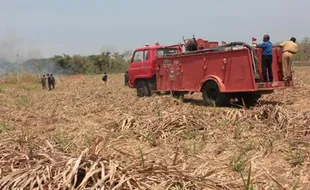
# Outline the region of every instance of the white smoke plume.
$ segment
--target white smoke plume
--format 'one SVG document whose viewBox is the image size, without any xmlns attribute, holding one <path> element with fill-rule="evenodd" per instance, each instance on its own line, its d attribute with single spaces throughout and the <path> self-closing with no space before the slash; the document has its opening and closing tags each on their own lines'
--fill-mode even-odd
<svg viewBox="0 0 310 190">
<path fill-rule="evenodd" d="M 23 39 L 18 37 L 16 31 L 11 29 L 12 30 L 7 30 L 6 34 L 0 37 L 0 75 L 4 75 L 11 72 L 17 72 L 21 71 L 34 73 L 38 74 L 43 72 L 46 73 L 51 73 L 55 74 L 62 73 L 71 73 L 61 68 L 54 62 L 50 59 L 42 59 L 41 53 L 39 48 L 38 48 L 33 45 L 28 48 Z"/>
</svg>

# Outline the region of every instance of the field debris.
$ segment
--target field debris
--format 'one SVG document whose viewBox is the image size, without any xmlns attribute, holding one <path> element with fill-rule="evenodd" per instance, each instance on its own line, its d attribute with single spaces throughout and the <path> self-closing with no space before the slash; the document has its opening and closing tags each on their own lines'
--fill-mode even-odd
<svg viewBox="0 0 310 190">
<path fill-rule="evenodd" d="M 67 79 L 66 77 L 56 77 L 57 88 L 52 91 L 43 91 L 39 83 L 31 84 L 16 84 L 0 83 L 0 189 L 246 189 L 305 189 L 310 186 L 310 74 L 310 68 L 296 68 L 295 77 L 295 89 L 281 90 L 262 97 L 257 105 L 250 109 L 243 109 L 235 106 L 224 108 L 207 107 L 203 105 L 201 94 L 186 95 L 184 101 L 168 96 L 154 96 L 147 98 L 136 98 L 135 90 L 123 86 L 123 75 L 110 75 L 107 86 L 103 85 L 100 76 L 86 76 Z"/>
</svg>

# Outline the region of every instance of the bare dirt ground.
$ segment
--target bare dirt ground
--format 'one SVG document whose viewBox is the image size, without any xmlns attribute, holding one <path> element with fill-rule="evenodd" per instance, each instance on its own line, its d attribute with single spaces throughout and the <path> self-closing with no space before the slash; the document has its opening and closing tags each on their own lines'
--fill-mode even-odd
<svg viewBox="0 0 310 190">
<path fill-rule="evenodd" d="M 223 108 L 203 107 L 200 93 L 188 96 L 182 101 L 169 96 L 154 96 L 147 98 L 137 98 L 134 90 L 124 86 L 123 75 L 110 75 L 108 85 L 104 86 L 101 80 L 101 76 L 67 77 L 56 78 L 56 89 L 51 91 L 43 91 L 39 84 L 28 83 L 16 84 L 0 84 L 0 189 L 143 189 L 310 189 L 310 67 L 297 67 L 295 74 L 295 88 L 276 92 L 262 97 L 258 105 L 250 109 L 244 109 L 235 107 Z"/>
</svg>

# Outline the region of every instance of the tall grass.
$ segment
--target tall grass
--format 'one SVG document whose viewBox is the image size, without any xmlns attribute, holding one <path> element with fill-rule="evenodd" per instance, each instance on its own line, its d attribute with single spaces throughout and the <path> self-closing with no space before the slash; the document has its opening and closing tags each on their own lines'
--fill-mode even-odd
<svg viewBox="0 0 310 190">
<path fill-rule="evenodd" d="M 40 82 L 40 80 L 39 76 L 36 75 L 31 73 L 23 72 L 19 72 L 21 73 L 10 73 L 4 76 L 0 77 L 0 84 L 9 84 L 26 83 L 36 83 Z"/>
</svg>

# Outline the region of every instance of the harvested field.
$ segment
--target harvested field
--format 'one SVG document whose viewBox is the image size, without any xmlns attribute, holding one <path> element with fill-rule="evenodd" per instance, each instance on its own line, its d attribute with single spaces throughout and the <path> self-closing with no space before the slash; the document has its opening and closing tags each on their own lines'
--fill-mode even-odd
<svg viewBox="0 0 310 190">
<path fill-rule="evenodd" d="M 236 107 L 224 108 L 203 107 L 201 94 L 188 95 L 184 101 L 178 100 L 170 96 L 153 96 L 149 98 L 137 98 L 134 89 L 123 86 L 123 75 L 110 75 L 108 85 L 104 87 L 100 76 L 66 77 L 56 78 L 56 89 L 51 91 L 43 91 L 38 83 L 9 84 L 2 81 L 0 87 L 0 189 L 203 189 L 310 189 L 310 67 L 297 67 L 295 74 L 295 88 L 276 92 L 262 97 L 258 105 L 250 109 L 244 109 Z"/>
</svg>

